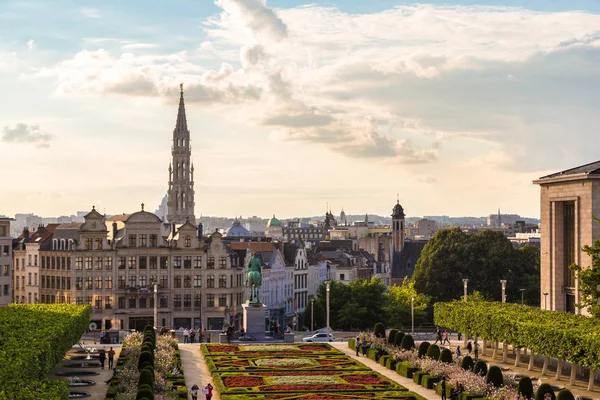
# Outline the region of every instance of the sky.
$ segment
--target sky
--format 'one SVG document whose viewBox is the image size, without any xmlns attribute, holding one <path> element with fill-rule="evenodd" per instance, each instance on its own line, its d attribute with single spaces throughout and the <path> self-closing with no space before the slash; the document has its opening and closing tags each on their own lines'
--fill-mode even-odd
<svg viewBox="0 0 600 400">
<path fill-rule="evenodd" d="M 600 120 L 600 3 L 596 0 L 429 1 L 357 0 L 320 1 L 286 0 L 179 0 L 83 1 L 3 0 L 0 4 L 0 174 L 0 214 L 31 213 L 47 216 L 67 215 L 94 207 L 108 214 L 135 212 L 145 202 L 147 210 L 155 210 L 166 192 L 171 141 L 177 111 L 179 84 L 183 82 L 195 169 L 196 215 L 287 217 L 324 214 L 327 203 L 334 213 L 389 215 L 398 197 L 408 216 L 439 215 L 488 215 L 497 211 L 539 217 L 539 189 L 531 181 L 547 174 L 598 160 L 597 137 Z"/>
</svg>

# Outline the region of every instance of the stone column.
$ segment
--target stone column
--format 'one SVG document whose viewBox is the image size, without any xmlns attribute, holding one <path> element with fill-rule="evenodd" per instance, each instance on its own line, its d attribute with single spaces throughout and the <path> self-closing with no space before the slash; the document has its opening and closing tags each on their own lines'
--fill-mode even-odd
<svg viewBox="0 0 600 400">
<path fill-rule="evenodd" d="M 557 372 L 556 370 L 555 380 L 559 381 L 561 377 L 562 369 L 563 365 L 563 361 L 562 359 L 558 359 Z"/>
<path fill-rule="evenodd" d="M 533 349 L 531 349 L 530 354 L 530 356 L 528 368 L 529 371 L 533 370 L 534 366 L 535 359 L 535 355 Z"/>
</svg>

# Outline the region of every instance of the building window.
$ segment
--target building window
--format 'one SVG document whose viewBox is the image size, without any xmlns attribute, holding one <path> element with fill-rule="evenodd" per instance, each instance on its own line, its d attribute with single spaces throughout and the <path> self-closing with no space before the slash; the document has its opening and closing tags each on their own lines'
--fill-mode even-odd
<svg viewBox="0 0 600 400">
<path fill-rule="evenodd" d="M 227 302 L 226 295 L 224 294 L 220 294 L 219 297 L 218 301 L 219 303 L 219 307 L 223 307 L 227 306 Z"/>
<path fill-rule="evenodd" d="M 88 270 L 92 270 L 93 268 L 93 257 L 85 257 L 85 269 Z M 53 264 L 52 269 L 54 269 L 54 258 L 52 258 Z"/>
<path fill-rule="evenodd" d="M 89 276 L 85 278 L 85 289 L 88 290 L 92 290 L 93 288 L 93 278 Z M 52 282 L 52 286 L 54 289 L 54 282 Z M 51 278 L 54 279 L 54 277 Z"/>
<path fill-rule="evenodd" d="M 169 307 L 168 306 L 168 296 L 164 296 L 164 295 L 160 297 L 159 302 L 159 306 L 163 308 Z"/>
<path fill-rule="evenodd" d="M 214 275 L 208 275 L 207 278 L 206 287 L 209 288 L 214 288 L 215 280 L 215 279 Z"/>
<path fill-rule="evenodd" d="M 147 276 L 142 275 L 142 276 L 139 277 L 139 286 L 142 287 L 147 287 Z"/>
<path fill-rule="evenodd" d="M 38 273 L 34 273 L 34 285 L 37 286 L 38 284 Z"/>
<path fill-rule="evenodd" d="M 207 269 L 214 269 L 215 264 L 215 260 L 213 256 L 207 258 Z"/>
<path fill-rule="evenodd" d="M 78 290 L 82 290 L 83 288 L 83 277 L 76 277 L 75 280 L 76 284 L 75 285 L 75 289 Z M 42 285 L 43 287 L 45 286 L 43 285 Z M 43 283 L 43 280 L 42 281 Z"/>
<path fill-rule="evenodd" d="M 136 261 L 137 261 L 135 256 L 129 256 L 128 259 L 128 268 L 131 269 L 136 269 Z"/>
<path fill-rule="evenodd" d="M 150 277 L 149 284 L 152 285 L 157 284 L 157 276 L 155 275 L 151 275 Z"/>
<path fill-rule="evenodd" d="M 105 309 L 112 309 L 112 297 L 110 296 L 106 296 L 105 299 Z"/>
<path fill-rule="evenodd" d="M 28 273 L 28 285 L 32 285 L 32 273 Z"/>
<path fill-rule="evenodd" d="M 87 238 L 85 241 L 85 249 L 88 250 L 92 250 L 93 243 L 93 239 L 91 238 Z"/>
<path fill-rule="evenodd" d="M 177 276 L 179 275 L 175 276 L 174 277 L 174 288 L 181 288 L 181 276 Z"/>
<path fill-rule="evenodd" d="M 202 257 L 200 256 L 195 256 L 193 260 L 193 265 L 194 269 L 201 269 L 202 263 Z"/>
<path fill-rule="evenodd" d="M 150 247 L 157 247 L 157 235 L 155 234 L 150 234 Z"/>
<path fill-rule="evenodd" d="M 227 257 L 223 257 L 223 256 L 219 258 L 219 268 L 223 269 L 227 267 Z"/>
<path fill-rule="evenodd" d="M 140 234 L 139 237 L 139 246 L 142 247 L 147 247 L 147 234 Z"/>
<path fill-rule="evenodd" d="M 191 307 L 191 294 L 184 294 L 184 301 L 183 306 L 186 307 Z"/>
<path fill-rule="evenodd" d="M 181 256 L 174 256 L 174 266 L 172 266 L 176 269 L 181 269 L 181 263 L 182 259 Z"/>
<path fill-rule="evenodd" d="M 128 308 L 133 309 L 131 308 L 136 308 L 136 298 L 134 297 L 129 297 L 128 300 Z"/>
<path fill-rule="evenodd" d="M 126 289 L 126 277 L 124 276 L 119 276 L 118 279 L 118 289 Z"/>
<path fill-rule="evenodd" d="M 98 309 L 102 309 L 102 296 L 95 296 L 95 308 Z"/>
<path fill-rule="evenodd" d="M 167 269 L 168 267 L 168 256 L 161 256 L 160 259 L 160 268 L 163 269 Z"/>
<path fill-rule="evenodd" d="M 124 256 L 119 256 L 118 259 L 118 269 L 125 269 L 126 267 L 126 257 Z"/>
<path fill-rule="evenodd" d="M 174 301 L 173 306 L 176 308 L 180 308 L 181 306 L 181 295 L 177 294 L 175 295 L 174 296 Z"/>
<path fill-rule="evenodd" d="M 564 274 L 565 278 L 564 287 L 575 287 L 575 271 L 570 269 L 569 266 L 575 263 L 575 204 L 572 200 L 568 202 L 563 202 L 564 228 L 563 242 L 564 250 Z"/>
<path fill-rule="evenodd" d="M 102 250 L 102 242 L 103 242 L 102 238 L 96 238 L 95 243 L 96 241 L 96 250 Z"/>
<path fill-rule="evenodd" d="M 192 257 L 190 256 L 185 256 L 184 259 L 184 268 L 187 269 L 191 269 L 192 265 Z"/>
<path fill-rule="evenodd" d="M 190 275 L 185 275 L 184 278 L 184 288 L 191 288 L 191 284 L 192 280 Z"/>
<path fill-rule="evenodd" d="M 146 305 L 147 301 L 146 297 L 140 297 L 139 300 L 139 308 L 146 308 Z"/>
<path fill-rule="evenodd" d="M 145 256 L 140 256 L 139 259 L 139 269 L 147 269 L 147 257 Z"/>
<path fill-rule="evenodd" d="M 343 280 L 341 281 L 345 280 L 345 274 L 340 274 L 340 280 Z"/>
<path fill-rule="evenodd" d="M 129 239 L 128 241 L 129 247 L 136 247 L 136 235 L 134 234 L 129 234 Z"/>
<path fill-rule="evenodd" d="M 108 276 L 106 277 L 105 278 L 105 289 L 112 289 L 112 276 Z"/>
<path fill-rule="evenodd" d="M 226 275 L 219 275 L 219 288 L 226 288 L 227 286 L 227 279 Z"/>
<path fill-rule="evenodd" d="M 38 255 L 34 255 L 34 266 L 37 266 L 38 264 Z"/>
<path fill-rule="evenodd" d="M 201 301 L 202 297 L 201 294 L 195 294 L 194 297 L 194 307 L 201 307 Z"/>
<path fill-rule="evenodd" d="M 207 297 L 206 306 L 209 307 L 214 307 L 214 295 L 212 294 L 207 294 L 206 297 Z"/>
<path fill-rule="evenodd" d="M 134 288 L 136 287 L 136 282 L 137 280 L 136 276 L 129 276 L 129 287 Z"/>
<path fill-rule="evenodd" d="M 102 289 L 103 285 L 102 286 L 103 280 L 102 282 L 102 277 L 98 276 L 97 278 L 96 276 L 96 289 Z"/>
<path fill-rule="evenodd" d="M 95 259 L 94 268 L 97 270 L 102 270 L 103 261 L 103 257 L 96 257 Z"/>
<path fill-rule="evenodd" d="M 161 275 L 160 280 L 160 287 L 166 289 L 169 287 L 168 282 L 168 276 L 166 275 Z"/>
<path fill-rule="evenodd" d="M 150 256 L 149 259 L 149 268 L 152 269 L 157 269 L 157 256 Z"/>
<path fill-rule="evenodd" d="M 105 257 L 104 260 L 104 266 L 105 270 L 112 270 L 113 266 L 113 262 L 112 257 Z"/>
<path fill-rule="evenodd" d="M 194 288 L 200 288 L 201 286 L 202 278 L 201 280 L 201 275 L 195 275 L 194 278 Z"/>
<path fill-rule="evenodd" d="M 126 307 L 126 297 L 119 297 L 118 300 L 118 308 L 123 309 L 127 308 Z"/>
<path fill-rule="evenodd" d="M 185 239 L 185 247 L 187 247 L 187 248 L 191 247 L 191 238 L 190 236 L 186 236 Z"/>
</svg>

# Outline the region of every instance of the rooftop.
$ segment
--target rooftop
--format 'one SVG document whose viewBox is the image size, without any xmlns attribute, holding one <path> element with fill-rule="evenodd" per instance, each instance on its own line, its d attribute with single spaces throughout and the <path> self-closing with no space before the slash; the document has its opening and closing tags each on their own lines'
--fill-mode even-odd
<svg viewBox="0 0 600 400">
<path fill-rule="evenodd" d="M 576 167 L 572 168 L 545 176 L 538 178 L 541 179 L 547 179 L 560 177 L 564 176 L 584 174 L 587 175 L 600 175 L 600 161 L 596 161 L 591 163 Z"/>
</svg>

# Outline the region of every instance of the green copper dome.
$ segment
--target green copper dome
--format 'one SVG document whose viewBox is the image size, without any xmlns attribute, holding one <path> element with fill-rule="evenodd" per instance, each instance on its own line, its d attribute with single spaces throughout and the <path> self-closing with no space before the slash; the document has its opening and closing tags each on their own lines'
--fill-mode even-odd
<svg viewBox="0 0 600 400">
<path fill-rule="evenodd" d="M 281 222 L 273 215 L 273 217 L 268 221 L 267 226 L 268 227 L 270 227 L 281 226 Z"/>
</svg>

